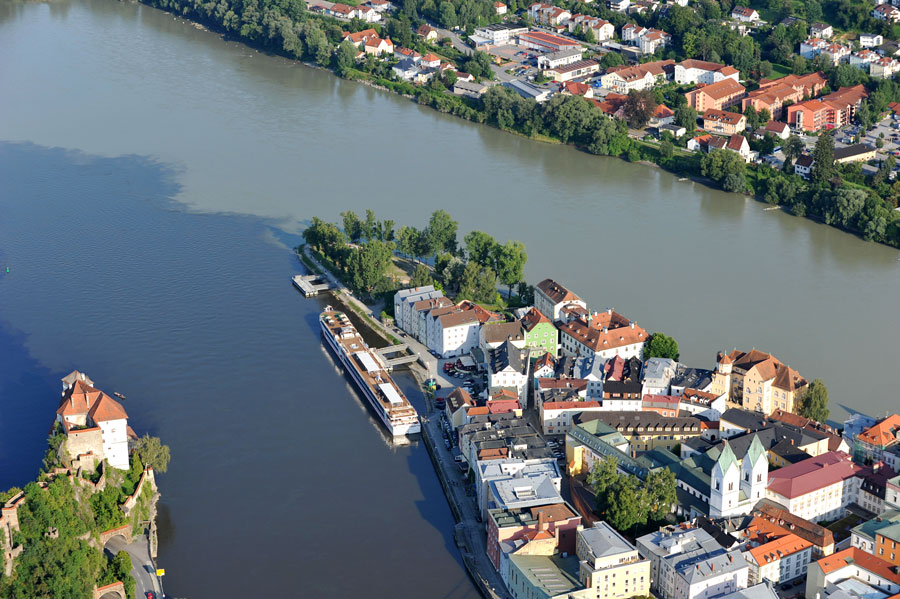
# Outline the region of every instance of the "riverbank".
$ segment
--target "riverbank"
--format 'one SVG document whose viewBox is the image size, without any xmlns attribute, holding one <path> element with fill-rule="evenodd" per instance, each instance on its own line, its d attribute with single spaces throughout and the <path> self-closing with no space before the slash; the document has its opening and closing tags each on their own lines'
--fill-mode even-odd
<svg viewBox="0 0 900 599">
<path fill-rule="evenodd" d="M 485 554 L 486 538 L 484 527 L 476 517 L 474 503 L 466 494 L 465 478 L 458 469 L 451 453 L 442 442 L 439 413 L 435 410 L 432 394 L 426 391 L 425 381 L 429 378 L 431 356 L 426 353 L 426 357 L 419 353 L 419 362 L 409 365 L 409 371 L 418 384 L 426 411 L 419 413 L 422 430 L 421 435 L 448 503 L 455 519 L 454 538 L 469 576 L 486 599 L 507 599 L 508 595 L 502 581 Z M 399 342 L 385 324 L 366 316 L 372 308 L 346 292 L 346 286 L 304 247 L 297 250 L 298 258 L 311 273 L 325 275 L 336 288 L 328 292 L 337 301 L 360 317 L 367 332 L 377 336 L 389 345 Z"/>
<path fill-rule="evenodd" d="M 552 140 L 563 145 L 571 145 L 589 154 L 622 158 L 630 162 L 650 162 L 679 177 L 688 177 L 716 189 L 750 195 L 760 201 L 784 206 L 793 216 L 808 216 L 866 240 L 900 248 L 900 215 L 879 186 L 869 189 L 850 183 L 811 185 L 792 173 L 783 173 L 763 164 L 707 165 L 702 154 L 683 150 L 686 138 L 664 151 L 662 144 L 648 142 L 630 133 L 624 122 L 598 114 L 598 110 L 579 97 L 558 95 L 544 104 L 526 100 L 500 86 L 495 94 L 493 88 L 479 101 L 448 93 L 446 85 L 437 80 L 417 86 L 405 81 L 394 81 L 389 64 L 369 57 L 361 63 L 341 54 L 341 31 L 346 28 L 357 29 L 371 24 L 348 25 L 331 18 L 300 11 L 295 17 L 282 17 L 284 28 L 290 24 L 290 34 L 279 24 L 268 37 L 258 35 L 262 25 L 236 27 L 231 21 L 214 19 L 202 6 L 189 0 L 139 0 L 143 3 L 204 25 L 226 39 L 239 41 L 257 50 L 328 70 L 344 78 L 387 90 L 439 111 L 538 141 Z M 838 190 L 864 190 L 870 201 L 850 215 L 836 214 L 833 206 L 847 200 L 838 196 Z M 453 48 L 427 46 L 422 42 L 413 42 L 424 52 L 443 54 L 459 69 L 474 69 L 473 61 Z M 236 24 L 242 15 L 229 11 Z M 251 19 L 260 17 L 255 11 Z M 489 106 L 486 100 L 493 94 Z"/>
</svg>

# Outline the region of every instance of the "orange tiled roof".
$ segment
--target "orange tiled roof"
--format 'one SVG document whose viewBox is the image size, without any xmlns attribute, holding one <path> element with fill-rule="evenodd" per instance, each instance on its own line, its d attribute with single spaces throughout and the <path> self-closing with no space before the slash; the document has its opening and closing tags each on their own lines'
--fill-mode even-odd
<svg viewBox="0 0 900 599">
<path fill-rule="evenodd" d="M 858 435 L 858 439 L 869 444 L 876 446 L 886 446 L 894 443 L 897 439 L 897 433 L 900 428 L 900 415 L 893 414 Z"/>
</svg>

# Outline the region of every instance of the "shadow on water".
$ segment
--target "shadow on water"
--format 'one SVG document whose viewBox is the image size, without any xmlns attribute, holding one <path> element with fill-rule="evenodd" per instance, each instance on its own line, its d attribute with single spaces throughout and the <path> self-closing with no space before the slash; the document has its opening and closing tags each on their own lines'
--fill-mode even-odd
<svg viewBox="0 0 900 599">
<path fill-rule="evenodd" d="M 306 585 L 309 597 L 363 595 L 372 597 L 477 596 L 450 542 L 453 522 L 423 445 L 387 446 L 376 430 L 380 426 L 321 344 L 317 318 L 325 299 L 305 300 L 290 285 L 290 276 L 301 269 L 290 249 L 298 241 L 270 232 L 271 223 L 256 217 L 191 213 L 171 199 L 180 189 L 177 169 L 140 156 L 106 158 L 32 144 L 0 143 L 0 175 L 5 193 L 0 195 L 0 257 L 12 270 L 0 280 L 0 480 L 7 486 L 20 485 L 35 476 L 59 394 L 58 379 L 75 367 L 88 373 L 104 391 L 118 390 L 129 396 L 125 406 L 135 432 L 157 434 L 171 447 L 172 463 L 160 480 L 163 491 L 160 519 L 160 566 L 168 569 L 168 586 L 182 596 L 284 596 L 284 590 Z M 350 537 L 362 543 L 379 541 L 348 577 L 342 554 Z M 243 576 L 223 578 L 221 572 L 242 572 Z"/>
<path fill-rule="evenodd" d="M 46 447 L 46 440 L 60 388 L 54 382 L 55 374 L 32 357 L 26 346 L 26 336 L 20 332 L 13 331 L 10 326 L 0 322 L 0 352 L 4 356 L 0 364 L 0 439 L 0 491 L 15 486 L 21 487 L 34 478 L 39 470 Z M 0 287 L 5 282 L 0 277 Z"/>
</svg>

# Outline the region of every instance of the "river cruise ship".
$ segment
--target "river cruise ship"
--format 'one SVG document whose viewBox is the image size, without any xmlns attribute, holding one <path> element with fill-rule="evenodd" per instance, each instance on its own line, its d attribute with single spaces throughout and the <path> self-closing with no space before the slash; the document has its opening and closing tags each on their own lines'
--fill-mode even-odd
<svg viewBox="0 0 900 599">
<path fill-rule="evenodd" d="M 398 437 L 421 432 L 418 414 L 387 372 L 381 359 L 365 342 L 362 337 L 344 313 L 334 310 L 329 306 L 320 315 L 320 322 L 322 333 L 328 344 L 340 360 L 361 392 L 392 435 Z"/>
</svg>

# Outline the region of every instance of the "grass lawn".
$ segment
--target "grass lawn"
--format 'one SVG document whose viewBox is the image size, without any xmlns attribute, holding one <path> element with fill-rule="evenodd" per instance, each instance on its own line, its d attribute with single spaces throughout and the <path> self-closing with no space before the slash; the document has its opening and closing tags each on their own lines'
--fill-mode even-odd
<svg viewBox="0 0 900 599">
<path fill-rule="evenodd" d="M 835 541 L 837 542 L 849 537 L 851 529 L 853 528 L 862 522 L 862 518 L 854 514 L 850 514 L 845 517 L 827 526 L 827 528 L 833 532 L 835 537 Z"/>
<path fill-rule="evenodd" d="M 792 74 L 792 69 L 787 66 L 774 63 L 772 64 L 773 70 L 773 78 L 777 78 Z"/>
<path fill-rule="evenodd" d="M 391 278 L 396 277 L 401 282 L 408 283 L 415 269 L 417 263 L 414 262 L 410 259 L 394 256 L 392 259 L 392 263 L 388 270 L 385 274 Z"/>
</svg>

